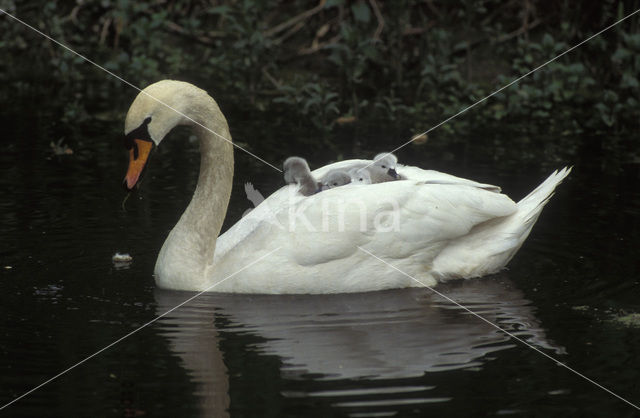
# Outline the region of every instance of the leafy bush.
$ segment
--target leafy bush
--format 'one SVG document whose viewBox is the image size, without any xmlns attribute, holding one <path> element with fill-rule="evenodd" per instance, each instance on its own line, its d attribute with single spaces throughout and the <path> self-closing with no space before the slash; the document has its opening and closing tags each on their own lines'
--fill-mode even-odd
<svg viewBox="0 0 640 418">
<path fill-rule="evenodd" d="M 454 4 L 439 0 L 384 2 L 379 0 L 259 1 L 206 2 L 189 0 L 143 2 L 115 0 L 65 2 L 25 0 L 18 3 L 5 0 L 4 9 L 139 87 L 162 78 L 180 78 L 213 90 L 228 106 L 253 112 L 287 112 L 298 115 L 296 119 L 325 132 L 334 129 L 336 120 L 367 122 L 385 120 L 401 124 L 407 130 L 424 131 L 564 51 L 632 10 L 628 1 L 583 2 L 581 6 L 593 17 L 576 16 L 570 3 L 506 2 L 495 0 L 467 0 Z M 499 123 L 526 124 L 527 129 L 554 129 L 576 133 L 591 130 L 623 131 L 637 128 L 639 103 L 640 44 L 638 15 L 540 70 L 440 128 L 442 132 L 456 135 L 477 127 Z M 51 97 L 64 97 L 65 106 L 55 106 L 63 130 L 98 115 L 105 120 L 123 116 L 109 109 L 124 109 L 130 97 L 112 94 L 123 82 L 94 69 L 78 57 L 5 16 L 0 18 L 1 48 L 4 59 L 0 64 L 0 99 L 4 104 L 37 91 L 49 91 Z"/>
</svg>

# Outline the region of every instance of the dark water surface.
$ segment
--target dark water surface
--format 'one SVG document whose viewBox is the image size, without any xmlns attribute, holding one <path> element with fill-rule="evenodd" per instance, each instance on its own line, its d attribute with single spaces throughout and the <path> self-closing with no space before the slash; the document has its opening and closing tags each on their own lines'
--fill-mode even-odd
<svg viewBox="0 0 640 418">
<path fill-rule="evenodd" d="M 486 415 L 563 416 L 635 416 L 634 408 L 425 289 L 408 289 L 362 294 L 322 296 L 253 296 L 205 294 L 91 359 L 0 412 L 10 416 L 354 416 L 482 416 Z M 121 183 L 127 159 L 119 141 L 122 121 L 78 132 L 66 140 L 75 147 L 73 155 L 54 156 L 46 145 L 51 139 L 44 120 L 34 115 L 3 120 L 8 144 L 0 155 L 1 312 L 0 341 L 1 405 L 7 403 L 193 295 L 156 289 L 151 274 L 160 245 L 188 202 L 195 185 L 198 161 L 197 149 L 177 140 L 165 142 L 153 159 L 140 191 L 130 197 L 123 212 Z M 608 135 L 565 140 L 575 146 L 546 159 L 543 148 L 554 142 L 553 138 L 528 145 L 535 153 L 514 146 L 499 132 L 485 132 L 464 140 L 465 146 L 428 145 L 398 151 L 400 160 L 499 185 L 516 200 L 522 197 L 554 169 L 574 163 L 574 173 L 559 187 L 528 240 L 505 272 L 482 279 L 448 283 L 439 290 L 635 404 L 640 404 L 640 329 L 616 324 L 615 318 L 640 311 L 640 165 L 623 150 L 607 148 Z M 314 165 L 371 147 L 370 155 L 402 143 L 393 131 L 375 134 L 347 131 L 341 133 L 345 146 L 334 148 L 306 147 L 317 138 L 302 137 L 299 130 L 264 133 L 269 120 L 247 122 L 241 115 L 229 118 L 235 140 L 255 144 L 252 150 L 278 164 L 285 156 L 296 153 L 309 156 Z M 251 206 L 244 196 L 243 183 L 250 180 L 265 196 L 281 185 L 280 174 L 236 151 L 236 178 L 226 228 Z M 135 260 L 127 269 L 112 265 L 111 256 L 118 251 L 131 253 Z"/>
</svg>

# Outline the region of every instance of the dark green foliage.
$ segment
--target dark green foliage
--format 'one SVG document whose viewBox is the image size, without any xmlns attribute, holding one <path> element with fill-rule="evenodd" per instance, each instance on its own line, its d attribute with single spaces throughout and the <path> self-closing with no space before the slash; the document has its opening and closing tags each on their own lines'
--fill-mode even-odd
<svg viewBox="0 0 640 418">
<path fill-rule="evenodd" d="M 272 1 L 199 1 L 178 0 L 143 2 L 120 0 L 64 2 L 28 0 L 2 3 L 6 10 L 140 88 L 163 77 L 189 80 L 207 89 L 230 106 L 250 112 L 294 113 L 299 123 L 331 132 L 337 120 L 376 121 L 385 120 L 404 125 L 406 131 L 426 130 L 557 55 L 640 6 L 638 1 L 581 2 L 578 14 L 572 2 L 551 5 L 536 1 L 467 0 L 460 2 L 402 0 L 390 3 L 378 0 Z M 640 21 L 638 14 L 439 128 L 442 133 L 459 134 L 479 126 L 505 123 L 568 133 L 601 130 L 620 132 L 637 128 L 640 76 Z M 120 117 L 131 97 L 113 93 L 123 82 L 91 67 L 78 57 L 3 15 L 0 19 L 2 61 L 0 65 L 0 101 L 7 104 L 17 96 L 28 96 L 33 89 L 49 89 L 52 97 L 65 98 L 56 118 L 67 130 L 92 118 L 114 120 Z"/>
</svg>

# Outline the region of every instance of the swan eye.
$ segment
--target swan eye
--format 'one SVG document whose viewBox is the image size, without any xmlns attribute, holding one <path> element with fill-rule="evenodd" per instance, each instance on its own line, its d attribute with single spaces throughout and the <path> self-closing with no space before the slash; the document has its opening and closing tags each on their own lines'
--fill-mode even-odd
<svg viewBox="0 0 640 418">
<path fill-rule="evenodd" d="M 136 160 L 137 158 L 137 147 L 133 139 L 139 139 L 151 142 L 153 142 L 149 134 L 147 126 L 152 120 L 151 116 L 146 117 L 143 122 L 138 128 L 137 128 L 125 135 L 124 140 L 124 147 L 128 150 L 134 149 L 134 154 Z"/>
<path fill-rule="evenodd" d="M 359 178 L 359 181 L 363 181 L 363 178 Z"/>
<path fill-rule="evenodd" d="M 336 182 L 334 182 L 333 185 L 336 186 L 339 184 Z"/>
<path fill-rule="evenodd" d="M 387 167 L 384 165 L 380 166 L 384 169 Z"/>
</svg>

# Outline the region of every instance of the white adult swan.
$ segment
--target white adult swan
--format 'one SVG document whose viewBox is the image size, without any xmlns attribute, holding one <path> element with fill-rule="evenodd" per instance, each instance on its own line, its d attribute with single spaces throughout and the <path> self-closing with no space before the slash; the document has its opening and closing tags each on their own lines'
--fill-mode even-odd
<svg viewBox="0 0 640 418">
<path fill-rule="evenodd" d="M 203 290 L 243 293 L 297 293 L 302 294 L 370 291 L 421 285 L 408 275 L 431 287 L 443 279 L 477 277 L 495 272 L 503 268 L 522 244 L 554 189 L 569 172 L 567 168 L 554 173 L 529 195 L 516 204 L 496 187 L 416 167 L 398 166 L 398 172 L 405 180 L 332 189 L 307 197 L 296 192 L 298 185 L 288 185 L 275 192 L 218 238 L 226 212 L 232 187 L 233 165 L 233 145 L 220 137 L 231 138 L 226 120 L 215 101 L 203 90 L 184 82 L 164 80 L 146 87 L 134 100 L 126 116 L 125 133 L 130 151 L 130 161 L 124 184 L 131 190 L 138 181 L 153 145 L 159 146 L 164 137 L 177 125 L 191 125 L 200 140 L 201 161 L 198 182 L 192 200 L 162 246 L 155 267 L 155 282 L 162 288 L 198 291 Z M 312 172 L 317 179 L 333 169 L 346 167 L 364 160 L 349 160 L 325 166 Z M 395 269 L 384 264 L 380 259 L 389 262 Z"/>
</svg>

